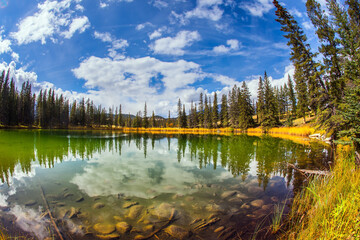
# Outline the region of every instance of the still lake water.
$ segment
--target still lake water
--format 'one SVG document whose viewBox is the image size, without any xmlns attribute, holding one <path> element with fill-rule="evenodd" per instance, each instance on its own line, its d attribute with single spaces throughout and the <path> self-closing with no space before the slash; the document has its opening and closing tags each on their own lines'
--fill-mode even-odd
<svg viewBox="0 0 360 240">
<path fill-rule="evenodd" d="M 171 135 L 127 134 L 119 132 L 91 131 L 0 130 L 0 213 L 2 224 L 16 231 L 20 229 L 40 239 L 57 236 L 46 212 L 46 201 L 57 226 L 65 239 L 110 239 L 114 238 L 127 239 L 142 238 L 159 239 L 223 239 L 250 238 L 256 229 L 267 224 L 272 215 L 275 205 L 283 205 L 303 184 L 303 176 L 286 165 L 291 162 L 301 168 L 314 169 L 322 168 L 330 159 L 331 149 L 314 141 L 303 145 L 287 140 L 265 136 L 261 137 L 243 135 L 235 136 L 195 135 Z"/>
</svg>

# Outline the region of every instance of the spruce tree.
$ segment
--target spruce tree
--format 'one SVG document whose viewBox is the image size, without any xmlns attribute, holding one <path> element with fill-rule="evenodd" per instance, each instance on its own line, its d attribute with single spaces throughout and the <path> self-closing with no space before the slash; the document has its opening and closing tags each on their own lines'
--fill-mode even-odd
<svg viewBox="0 0 360 240">
<path fill-rule="evenodd" d="M 201 91 L 200 95 L 199 104 L 199 112 L 198 116 L 199 124 L 201 128 L 204 127 L 204 109 L 203 98 L 203 94 Z"/>
<path fill-rule="evenodd" d="M 239 127 L 242 129 L 246 129 L 252 127 L 254 124 L 253 117 L 254 111 L 251 102 L 251 95 L 245 81 L 242 84 L 240 93 L 239 94 L 239 103 L 238 101 L 239 107 Z"/>
<path fill-rule="evenodd" d="M 145 101 L 144 110 L 143 123 L 143 127 L 146 128 L 147 128 L 149 124 L 147 114 L 147 105 Z"/>
<path fill-rule="evenodd" d="M 261 124 L 264 118 L 265 112 L 265 104 L 264 89 L 262 77 L 259 77 L 258 89 L 257 94 L 258 94 L 257 107 L 257 123 L 260 124 Z"/>
<path fill-rule="evenodd" d="M 269 79 L 266 72 L 265 71 L 264 78 L 264 95 L 265 109 L 262 123 L 260 124 L 264 127 L 269 128 L 276 126 L 279 123 L 278 114 L 275 95 Z"/>
<path fill-rule="evenodd" d="M 218 109 L 217 94 L 215 91 L 214 96 L 213 104 L 212 119 L 213 125 L 216 129 L 218 126 L 218 122 L 219 116 Z"/>
<path fill-rule="evenodd" d="M 225 94 L 222 95 L 221 104 L 221 114 L 220 112 L 221 118 L 221 123 L 222 127 L 227 127 L 228 125 L 228 107 L 227 103 L 228 105 L 227 95 Z"/>
<path fill-rule="evenodd" d="M 182 124 L 182 106 L 180 98 L 179 97 L 178 104 L 178 116 L 177 123 L 179 128 L 181 128 Z"/>
</svg>

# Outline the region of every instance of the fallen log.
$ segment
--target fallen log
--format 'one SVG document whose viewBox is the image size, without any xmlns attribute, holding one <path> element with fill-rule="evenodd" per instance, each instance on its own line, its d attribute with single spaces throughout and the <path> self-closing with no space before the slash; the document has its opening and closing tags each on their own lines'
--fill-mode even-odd
<svg viewBox="0 0 360 240">
<path fill-rule="evenodd" d="M 40 184 L 41 195 L 43 200 L 48 214 L 50 218 L 52 224 L 59 237 L 60 240 L 64 240 L 60 232 L 52 215 L 47 201 L 45 197 L 44 191 L 41 185 Z"/>
<path fill-rule="evenodd" d="M 315 175 L 321 175 L 326 176 L 330 175 L 330 172 L 328 171 L 317 170 L 313 170 L 301 169 L 297 167 L 293 164 L 289 163 L 286 164 L 295 170 L 300 172 L 304 174 Z"/>
</svg>

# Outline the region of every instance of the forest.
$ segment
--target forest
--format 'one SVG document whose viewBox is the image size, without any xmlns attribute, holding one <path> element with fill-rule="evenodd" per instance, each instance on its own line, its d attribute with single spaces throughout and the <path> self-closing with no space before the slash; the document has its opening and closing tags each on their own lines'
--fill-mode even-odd
<svg viewBox="0 0 360 240">
<path fill-rule="evenodd" d="M 319 3 L 314 0 L 308 0 L 306 4 L 307 13 L 313 25 L 320 44 L 319 49 L 312 49 L 303 30 L 287 9 L 274 0 L 273 3 L 276 8 L 275 14 L 291 50 L 291 60 L 295 68 L 294 79 L 289 78 L 287 83 L 279 88 L 273 87 L 266 73 L 259 79 L 257 99 L 252 101 L 251 95 L 245 81 L 239 87 L 235 85 L 227 95 L 222 95 L 219 103 L 217 94 L 209 95 L 201 93 L 198 101 L 191 103 L 191 108 L 187 111 L 179 98 L 177 116 L 171 117 L 170 112 L 167 119 L 157 116 L 153 113 L 149 117 L 146 102 L 143 111 L 136 112 L 136 116 L 122 113 L 122 105 L 106 109 L 102 105 L 97 106 L 89 99 L 71 102 L 62 95 L 56 95 L 54 89 L 42 90 L 36 96 L 32 91 L 32 87 L 29 82 L 24 83 L 18 91 L 14 80 L 10 78 L 10 70 L 1 72 L 0 81 L 0 123 L 4 126 L 14 126 L 21 125 L 45 128 L 67 128 L 71 126 L 80 126 L 95 127 L 99 126 L 132 127 L 145 127 L 216 128 L 224 127 L 239 128 L 245 130 L 250 127 L 258 127 L 269 128 L 277 126 L 292 126 L 294 118 L 303 118 L 305 123 L 306 116 L 315 116 L 314 124 L 318 128 L 324 129 L 335 138 L 346 136 L 358 146 L 360 140 L 360 5 L 358 0 L 345 0 L 345 6 L 340 5 L 336 0 L 327 0 L 327 8 L 325 12 Z"/>
</svg>

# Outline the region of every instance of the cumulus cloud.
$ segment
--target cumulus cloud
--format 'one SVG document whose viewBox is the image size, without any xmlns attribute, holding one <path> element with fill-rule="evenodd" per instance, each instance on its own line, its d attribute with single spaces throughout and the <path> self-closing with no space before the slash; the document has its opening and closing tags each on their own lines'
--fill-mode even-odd
<svg viewBox="0 0 360 240">
<path fill-rule="evenodd" d="M 231 40 L 227 40 L 227 46 L 221 45 L 217 46 L 213 48 L 213 51 L 218 54 L 222 54 L 229 53 L 231 51 L 235 51 L 239 49 L 240 45 L 239 41 L 235 39 L 229 39 Z"/>
<path fill-rule="evenodd" d="M 71 38 L 75 32 L 83 33 L 90 25 L 88 18 L 85 16 L 72 16 L 77 12 L 81 12 L 82 10 L 77 0 L 71 1 L 73 0 L 54 1 L 46 0 L 45 2 L 37 4 L 38 11 L 33 15 L 29 16 L 22 20 L 17 24 L 18 30 L 17 32 L 13 32 L 9 35 L 16 40 L 19 45 L 26 44 L 33 42 L 40 41 L 44 45 L 49 37 L 55 43 L 58 36 L 62 36 L 65 38 Z"/>
<path fill-rule="evenodd" d="M 123 52 L 119 53 L 118 50 L 120 50 L 124 51 L 126 47 L 130 46 L 129 45 L 127 41 L 128 40 L 121 39 L 117 39 L 110 35 L 112 34 L 108 33 L 109 32 L 103 33 L 95 31 L 94 33 L 94 37 L 101 40 L 102 42 L 106 42 L 111 43 L 110 47 L 108 48 L 109 54 L 109 56 L 113 58 L 114 59 L 123 59 L 124 57 Z"/>
<path fill-rule="evenodd" d="M 2 33 L 3 35 L 3 31 L 4 30 L 0 29 L 0 54 L 7 53 L 12 51 L 11 46 L 11 41 L 8 39 L 3 39 Z"/>
<path fill-rule="evenodd" d="M 198 0 L 197 5 L 193 10 L 185 12 L 186 13 L 180 14 L 175 13 L 177 12 L 172 11 L 172 18 L 179 22 L 179 23 L 184 25 L 188 23 L 189 19 L 194 18 L 206 19 L 217 22 L 218 21 L 222 18 L 224 12 L 225 11 L 219 7 L 223 4 L 223 0 Z"/>
<path fill-rule="evenodd" d="M 161 37 L 163 33 L 167 30 L 167 27 L 163 27 L 161 28 L 160 28 L 156 30 L 150 34 L 149 35 L 149 39 L 151 40 Z"/>
<path fill-rule="evenodd" d="M 256 0 L 253 2 L 243 2 L 239 5 L 240 7 L 241 8 L 247 11 L 253 16 L 257 17 L 261 17 L 265 14 L 269 12 L 274 7 L 271 0 Z"/>
<path fill-rule="evenodd" d="M 136 30 L 140 31 L 140 30 L 144 29 L 144 28 L 149 26 L 153 26 L 154 25 L 149 22 L 144 22 L 146 23 L 139 24 L 136 26 Z"/>
<path fill-rule="evenodd" d="M 62 33 L 62 34 L 65 38 L 70 39 L 77 30 L 79 33 L 83 33 L 86 29 L 90 27 L 90 24 L 88 18 L 85 16 L 77 18 L 76 18 L 72 20 L 72 22 L 69 27 L 69 30 L 66 32 Z"/>
<path fill-rule="evenodd" d="M 285 69 L 283 77 L 279 79 L 275 79 L 270 76 L 268 76 L 271 83 L 273 87 L 279 87 L 284 85 L 288 80 L 288 76 L 289 76 L 293 79 L 295 68 L 291 63 L 290 65 L 286 66 Z M 259 78 L 260 76 L 251 76 L 246 82 L 248 86 L 253 99 L 256 98 L 257 98 L 257 93 Z M 260 77 L 264 78 L 263 77 L 263 76 Z"/>
<path fill-rule="evenodd" d="M 200 34 L 196 31 L 181 31 L 174 37 L 169 37 L 158 39 L 149 47 L 157 54 L 176 55 L 184 55 L 185 51 L 182 49 L 184 48 L 192 45 L 195 41 L 199 41 L 201 39 Z"/>
</svg>

